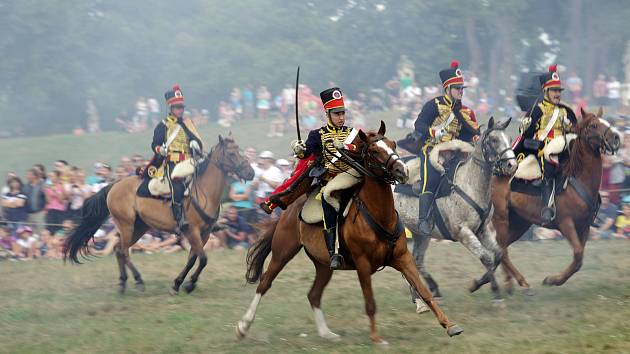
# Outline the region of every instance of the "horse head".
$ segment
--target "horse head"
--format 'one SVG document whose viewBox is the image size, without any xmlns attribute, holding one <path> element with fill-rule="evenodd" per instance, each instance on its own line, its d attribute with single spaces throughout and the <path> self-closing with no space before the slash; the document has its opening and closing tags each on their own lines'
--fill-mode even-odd
<svg viewBox="0 0 630 354">
<path fill-rule="evenodd" d="M 238 177 L 245 180 L 251 180 L 254 178 L 255 172 L 247 159 L 240 151 L 239 147 L 230 134 L 225 138 L 219 135 L 219 141 L 211 150 L 208 154 L 208 159 L 215 164 L 226 173 L 233 173 Z"/>
<path fill-rule="evenodd" d="M 579 138 L 583 139 L 586 143 L 596 154 L 607 153 L 614 154 L 620 148 L 621 142 L 620 135 L 616 128 L 612 127 L 609 122 L 608 122 L 602 118 L 603 114 L 601 106 L 596 114 L 587 112 L 581 107 L 581 114 L 582 118 L 575 129 L 575 131 Z"/>
<path fill-rule="evenodd" d="M 396 150 L 396 143 L 384 136 L 386 129 L 385 123 L 382 120 L 378 132 L 371 131 L 366 133 L 361 130 L 358 133 L 358 139 L 354 140 L 365 167 L 376 176 L 386 182 L 391 183 L 397 182 L 401 183 L 405 183 L 410 175 L 407 167 L 402 161 Z"/>
<path fill-rule="evenodd" d="M 493 173 L 503 176 L 511 176 L 516 172 L 518 165 L 517 161 L 509 140 L 505 132 L 506 127 L 510 124 L 511 118 L 509 118 L 503 122 L 495 123 L 494 118 L 491 117 L 488 124 L 488 128 L 482 133 L 479 143 L 484 161 L 488 166 L 492 167 Z"/>
</svg>

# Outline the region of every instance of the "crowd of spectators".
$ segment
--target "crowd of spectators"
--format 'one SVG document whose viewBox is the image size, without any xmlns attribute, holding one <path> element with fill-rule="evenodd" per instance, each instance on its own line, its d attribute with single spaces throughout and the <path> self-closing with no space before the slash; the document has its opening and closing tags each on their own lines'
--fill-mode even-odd
<svg viewBox="0 0 630 354">
<path fill-rule="evenodd" d="M 85 200 L 113 181 L 134 174 L 137 168 L 148 163 L 142 155 L 122 156 L 116 168 L 97 161 L 89 177 L 85 171 L 62 160 L 56 160 L 49 172 L 43 164 L 32 165 L 23 178 L 9 172 L 1 192 L 2 224 L 0 228 L 0 256 L 16 259 L 28 259 L 36 257 L 60 258 L 64 239 L 80 220 L 81 208 Z M 617 155 L 603 157 L 602 205 L 593 225 L 591 237 L 595 239 L 630 238 L 630 126 L 624 113 L 630 101 L 630 90 L 613 76 L 598 75 L 587 97 L 581 79 L 573 72 L 566 76 L 564 99 L 577 109 L 595 105 L 607 108 L 607 119 L 623 133 L 623 146 Z M 232 181 L 223 198 L 223 211 L 217 227 L 205 249 L 246 248 L 256 240 L 255 225 L 265 216 L 257 207 L 293 170 L 294 159 L 289 156 L 277 159 L 271 151 L 259 151 L 253 147 L 247 147 L 245 153 L 256 173 L 253 181 Z M 409 71 L 402 70 L 399 75 L 386 82 L 382 88 L 359 92 L 352 96 L 345 94 L 347 109 L 347 125 L 360 128 L 365 125 L 365 114 L 377 111 L 397 112 L 397 127 L 411 129 L 423 102 L 442 93 L 439 86 L 420 86 Z M 281 136 L 294 129 L 295 87 L 289 84 L 274 94 L 267 87 L 248 84 L 241 88 L 234 88 L 219 105 L 216 123 L 226 128 L 244 119 L 256 119 L 269 122 L 268 137 Z M 509 116 L 520 117 L 520 111 L 506 94 L 498 104 L 489 98 L 476 75 L 468 71 L 464 103 L 474 109 L 480 118 L 492 112 L 500 111 Z M 161 117 L 160 106 L 157 99 L 140 97 L 136 102 L 134 114 L 129 119 L 123 114 L 118 123 L 128 132 L 139 132 L 155 125 Z M 320 98 L 309 86 L 301 84 L 298 91 L 301 128 L 306 132 L 324 123 Z M 186 242 L 172 234 L 151 230 L 134 246 L 134 250 L 148 253 L 159 252 L 173 252 L 187 248 Z M 110 254 L 118 242 L 116 230 L 110 220 L 96 234 L 90 246 L 94 254 Z M 207 110 L 192 109 L 184 113 L 201 125 L 214 121 Z M 90 132 L 98 132 L 98 118 L 93 103 L 89 101 L 87 110 Z M 540 228 L 532 231 L 533 237 L 540 239 L 560 238 L 559 233 Z"/>
</svg>

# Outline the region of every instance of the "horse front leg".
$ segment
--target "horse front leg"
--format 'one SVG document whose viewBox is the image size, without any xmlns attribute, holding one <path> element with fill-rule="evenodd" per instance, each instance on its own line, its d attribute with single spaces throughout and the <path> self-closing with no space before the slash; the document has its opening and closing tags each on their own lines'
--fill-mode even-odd
<svg viewBox="0 0 630 354">
<path fill-rule="evenodd" d="M 186 264 L 184 268 L 176 278 L 174 279 L 173 286 L 169 291 L 170 295 L 175 295 L 179 293 L 180 287 L 188 273 L 194 265 L 197 259 L 197 255 L 193 253 L 192 247 L 189 252 L 188 259 Z"/>
<path fill-rule="evenodd" d="M 207 264 L 207 254 L 203 248 L 203 244 L 199 230 L 194 230 L 187 234 L 188 238 L 191 248 L 191 252 L 198 257 L 199 261 L 197 268 L 191 277 L 189 281 L 184 287 L 185 291 L 188 293 L 192 292 L 196 288 L 196 284 L 201 273 Z"/>
<path fill-rule="evenodd" d="M 467 227 L 462 227 L 456 236 L 461 243 L 468 249 L 470 253 L 479 258 L 486 269 L 486 273 L 478 280 L 473 280 L 472 285 L 468 288 L 471 293 L 476 291 L 483 285 L 494 280 L 494 267 L 493 254 L 487 250 L 485 248 L 473 232 Z"/>
<path fill-rule="evenodd" d="M 356 257 L 355 261 L 357 273 L 364 298 L 366 314 L 368 315 L 370 323 L 370 336 L 374 344 L 385 345 L 389 344 L 378 333 L 375 320 L 376 306 L 371 282 L 372 266 L 369 260 L 364 256 Z M 419 282 L 419 275 L 417 279 Z"/>
<path fill-rule="evenodd" d="M 494 274 L 498 266 L 501 262 L 502 256 L 502 252 L 499 246 L 496 241 L 496 235 L 495 231 L 491 229 L 489 223 L 486 223 L 483 228 L 481 234 L 479 235 L 479 239 L 483 247 L 485 247 L 487 251 L 493 253 L 494 257 L 493 261 L 492 272 Z M 497 283 L 495 277 L 490 278 L 491 285 L 491 289 L 494 296 L 495 300 L 500 300 L 501 296 L 499 288 Z"/>
<path fill-rule="evenodd" d="M 581 268 L 583 259 L 584 245 L 580 240 L 576 231 L 574 221 L 570 218 L 566 218 L 559 223 L 559 229 L 573 248 L 573 261 L 564 271 L 557 275 L 553 276 L 549 276 L 544 279 L 543 285 L 551 285 L 558 286 L 562 285 L 575 273 Z M 581 230 L 581 237 L 586 237 L 582 234 L 590 230 L 586 226 L 585 230 Z"/>
</svg>

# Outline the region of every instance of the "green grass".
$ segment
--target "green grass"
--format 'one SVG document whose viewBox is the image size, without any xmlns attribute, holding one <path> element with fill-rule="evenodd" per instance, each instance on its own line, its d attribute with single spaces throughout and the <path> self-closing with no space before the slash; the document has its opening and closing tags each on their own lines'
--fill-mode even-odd
<svg viewBox="0 0 630 354">
<path fill-rule="evenodd" d="M 146 292 L 140 293 L 131 286 L 127 294 L 122 297 L 116 294 L 117 268 L 113 256 L 97 259 L 80 266 L 63 265 L 60 261 L 0 262 L 0 353 L 154 353 L 335 352 L 344 353 L 381 351 L 372 346 L 360 288 L 355 272 L 337 272 L 324 295 L 323 306 L 330 328 L 344 337 L 340 343 L 330 343 L 318 337 L 306 296 L 314 274 L 313 267 L 302 252 L 283 271 L 261 303 L 258 314 L 247 339 L 236 341 L 233 328 L 253 298 L 255 286 L 244 284 L 244 252 L 224 251 L 210 254 L 208 267 L 202 276 L 197 290 L 191 295 L 169 296 L 167 288 L 184 263 L 185 254 L 132 256 L 147 282 Z M 465 289 L 471 278 L 480 276 L 483 267 L 459 245 L 446 243 L 432 244 L 429 250 L 427 264 L 444 292 L 446 314 L 465 329 L 464 334 L 450 339 L 431 314 L 416 315 L 409 300 L 407 288 L 398 273 L 390 269 L 376 274 L 373 280 L 378 308 L 377 321 L 381 336 L 390 342 L 390 352 L 493 353 L 630 353 L 630 263 L 628 259 L 630 243 L 626 241 L 601 241 L 588 243 L 583 268 L 562 287 L 549 288 L 539 285 L 546 275 L 558 272 L 570 262 L 571 252 L 567 242 L 518 243 L 512 250 L 512 258 L 535 288 L 537 295 L 530 297 L 518 292 L 506 300 L 506 309 L 493 307 L 487 287 L 470 296 Z"/>
</svg>

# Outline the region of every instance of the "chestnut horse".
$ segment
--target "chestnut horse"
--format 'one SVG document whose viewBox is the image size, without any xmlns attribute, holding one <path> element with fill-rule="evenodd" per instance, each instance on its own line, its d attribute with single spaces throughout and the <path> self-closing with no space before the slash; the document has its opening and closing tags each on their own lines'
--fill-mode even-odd
<svg viewBox="0 0 630 354">
<path fill-rule="evenodd" d="M 89 254 L 88 243 L 98 229 L 111 214 L 119 232 L 119 244 L 115 247 L 120 273 L 119 292 L 125 293 L 127 276 L 126 266 L 132 271 L 138 290 L 144 290 L 144 283 L 140 274 L 131 261 L 129 255 L 129 249 L 150 227 L 172 233 L 177 226 L 172 214 L 169 201 L 159 199 L 139 197 L 135 194 L 143 180 L 138 176 L 130 176 L 107 186 L 93 196 L 87 199 L 82 209 L 82 217 L 81 222 L 67 239 L 64 249 L 64 258 L 79 264 L 78 254 Z M 247 160 L 239 151 L 239 147 L 231 137 L 224 138 L 219 135 L 219 143 L 205 156 L 197 162 L 193 180 L 189 188 L 190 196 L 184 199 L 185 213 L 189 226 L 183 234 L 191 244 L 186 266 L 174 281 L 171 293 L 177 293 L 186 276 L 199 258 L 199 264 L 184 289 L 189 293 L 195 288 L 199 275 L 207 263 L 207 257 L 203 247 L 218 216 L 220 200 L 226 186 L 228 174 L 234 174 L 240 178 L 250 181 L 254 176 L 254 171 Z"/>
<path fill-rule="evenodd" d="M 339 226 L 339 240 L 340 248 L 346 249 L 351 256 L 344 266 L 346 270 L 356 269 L 364 297 L 366 311 L 370 321 L 371 338 L 374 343 L 387 344 L 377 333 L 375 318 L 376 307 L 371 282 L 371 275 L 383 266 L 390 266 L 401 272 L 433 311 L 441 324 L 450 336 L 459 334 L 464 330 L 448 320 L 421 281 L 412 256 L 408 249 L 402 224 L 395 210 L 391 183 L 404 182 L 408 177 L 408 170 L 395 151 L 395 143 L 383 136 L 386 127 L 382 121 L 378 133 L 360 131 L 354 142 L 360 152 L 353 167 L 363 175 L 355 193 L 345 223 Z M 316 268 L 315 280 L 308 294 L 308 299 L 313 310 L 318 333 L 323 338 L 336 340 L 340 337 L 328 328 L 321 307 L 322 294 L 333 273 L 329 266 L 329 258 L 320 224 L 313 225 L 302 222 L 299 215 L 307 196 L 302 196 L 287 208 L 281 215 L 266 231 L 263 237 L 250 249 L 247 259 L 248 266 L 246 278 L 250 284 L 260 280 L 255 296 L 248 310 L 236 326 L 237 337 L 244 338 L 253 322 L 259 302 L 271 286 L 274 279 L 284 267 L 303 247 Z M 265 260 L 271 252 L 272 256 L 266 271 L 262 273 Z M 344 161 L 350 161 L 349 155 L 345 155 Z"/>
<path fill-rule="evenodd" d="M 569 179 L 566 190 L 555 197 L 557 211 L 555 219 L 545 227 L 559 230 L 573 247 L 573 262 L 560 274 L 546 277 L 542 284 L 561 286 L 582 266 L 584 248 L 589 234 L 589 228 L 599 207 L 599 191 L 602 173 L 602 163 L 601 154 L 608 152 L 613 153 L 617 151 L 620 145 L 620 136 L 610 124 L 601 118 L 602 112 L 601 107 L 597 115 L 581 111 L 582 118 L 574 129 L 577 136 L 570 145 L 568 161 L 562 165 L 562 174 Z M 519 285 L 529 292 L 530 286 L 523 276 L 510 261 L 507 249 L 509 245 L 519 239 L 526 230 L 533 224 L 541 225 L 540 211 L 542 207 L 541 197 L 510 190 L 510 178 L 495 177 L 492 184 L 493 203 L 495 208 L 493 221 L 497 234 L 497 240 L 503 252 L 502 264 L 506 274 L 506 289 L 510 294 L 513 290 L 512 277 L 516 278 Z"/>
</svg>

